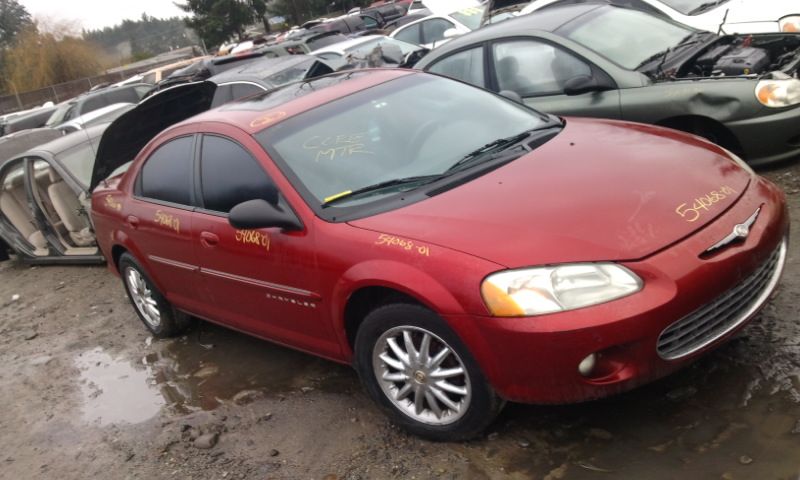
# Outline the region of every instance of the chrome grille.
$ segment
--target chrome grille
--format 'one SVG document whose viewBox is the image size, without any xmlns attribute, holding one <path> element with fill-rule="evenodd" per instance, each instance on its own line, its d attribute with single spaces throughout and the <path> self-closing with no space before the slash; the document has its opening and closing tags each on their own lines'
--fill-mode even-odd
<svg viewBox="0 0 800 480">
<path fill-rule="evenodd" d="M 690 354 L 708 345 L 733 330 L 748 318 L 766 301 L 778 282 L 786 257 L 786 241 L 784 240 L 768 259 L 752 274 L 737 285 L 708 304 L 698 309 L 666 328 L 659 337 L 657 344 L 657 351 L 660 357 L 667 360 L 673 360 Z"/>
</svg>

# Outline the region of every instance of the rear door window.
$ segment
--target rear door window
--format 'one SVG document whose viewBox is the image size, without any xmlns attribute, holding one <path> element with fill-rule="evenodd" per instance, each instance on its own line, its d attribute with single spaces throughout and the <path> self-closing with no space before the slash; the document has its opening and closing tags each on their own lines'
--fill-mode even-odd
<svg viewBox="0 0 800 480">
<path fill-rule="evenodd" d="M 138 191 L 140 196 L 155 200 L 182 205 L 192 205 L 193 171 L 193 152 L 194 140 L 192 135 L 175 139 L 164 144 L 151 154 L 142 168 L 138 178 Z"/>
</svg>

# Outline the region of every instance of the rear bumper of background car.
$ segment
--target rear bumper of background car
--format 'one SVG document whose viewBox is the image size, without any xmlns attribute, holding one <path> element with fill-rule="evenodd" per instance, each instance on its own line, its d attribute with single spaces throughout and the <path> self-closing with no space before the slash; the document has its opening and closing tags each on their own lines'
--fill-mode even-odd
<svg viewBox="0 0 800 480">
<path fill-rule="evenodd" d="M 758 166 L 789 160 L 800 157 L 800 105 L 792 108 L 764 116 L 750 118 L 725 124 L 737 138 L 742 148 L 743 156 L 749 165 Z"/>
<path fill-rule="evenodd" d="M 588 308 L 537 317 L 507 318 L 472 316 L 447 316 L 448 322 L 459 332 L 489 381 L 500 395 L 508 400 L 531 403 L 573 403 L 602 397 L 628 390 L 671 373 L 724 342 L 747 324 L 768 299 L 784 265 L 774 257 L 785 245 L 789 221 L 782 194 L 776 187 L 764 180 L 755 180 L 741 200 L 707 227 L 676 244 L 643 260 L 624 263 L 644 280 L 645 289 L 629 297 Z M 771 257 L 774 265 L 767 274 L 771 282 L 759 284 L 758 294 L 733 317 L 732 324 L 715 330 L 709 341 L 675 358 L 659 351 L 659 338 L 668 327 L 722 298 L 766 264 Z M 699 257 L 707 248 L 732 231 L 733 226 L 745 220 L 760 206 L 761 212 L 748 237 L 708 256 Z M 596 356 L 594 371 L 588 375 L 580 374 L 578 366 L 593 352 Z"/>
</svg>

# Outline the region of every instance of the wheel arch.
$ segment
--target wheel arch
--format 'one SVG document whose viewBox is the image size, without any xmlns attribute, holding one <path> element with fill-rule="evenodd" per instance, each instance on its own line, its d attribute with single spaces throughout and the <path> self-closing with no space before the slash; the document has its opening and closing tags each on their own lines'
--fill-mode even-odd
<svg viewBox="0 0 800 480">
<path fill-rule="evenodd" d="M 336 284 L 332 297 L 331 314 L 345 357 L 348 361 L 352 358 L 355 335 L 367 314 L 379 306 L 394 302 L 417 304 L 428 308 L 439 315 L 445 321 L 444 315 L 451 313 L 463 313 L 464 309 L 458 300 L 438 281 L 427 273 L 408 264 L 392 261 L 376 260 L 358 264 L 347 271 Z"/>
<path fill-rule="evenodd" d="M 655 123 L 656 125 L 685 132 L 703 137 L 739 155 L 742 155 L 742 146 L 735 134 L 722 123 L 715 119 L 701 115 L 679 115 L 662 119 Z M 710 139 L 701 134 L 706 131 L 717 137 L 717 140 Z"/>
</svg>

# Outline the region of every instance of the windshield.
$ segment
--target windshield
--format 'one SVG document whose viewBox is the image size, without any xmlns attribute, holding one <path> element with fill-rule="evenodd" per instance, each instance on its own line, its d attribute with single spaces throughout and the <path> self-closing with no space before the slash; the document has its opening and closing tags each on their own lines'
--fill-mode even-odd
<svg viewBox="0 0 800 480">
<path fill-rule="evenodd" d="M 689 27 L 635 10 L 619 8 L 605 8 L 597 15 L 585 16 L 577 22 L 568 23 L 557 32 L 581 44 L 623 67 L 630 69 L 634 69 L 647 59 L 676 45 L 694 31 Z"/>
<path fill-rule="evenodd" d="M 287 84 L 296 81 L 304 79 L 308 73 L 309 69 L 313 66 L 316 61 L 313 58 L 306 61 L 299 63 L 288 68 L 266 77 L 263 80 L 272 85 L 278 86 Z"/>
<path fill-rule="evenodd" d="M 471 30 L 475 30 L 479 28 L 484 11 L 486 7 L 484 6 L 480 6 L 478 7 L 469 7 L 449 14 L 450 17 L 462 24 Z"/>
<path fill-rule="evenodd" d="M 45 126 L 49 127 L 53 127 L 63 123 L 68 113 L 74 105 L 74 103 L 59 105 L 56 110 L 52 114 L 46 122 Z"/>
<path fill-rule="evenodd" d="M 59 161 L 84 187 L 88 186 L 90 182 L 97 149 L 101 136 L 97 136 L 89 141 L 84 142 L 61 152 L 55 155 L 55 159 Z"/>
<path fill-rule="evenodd" d="M 728 2 L 730 0 L 661 0 L 664 4 L 685 15 L 695 15 L 700 14 L 710 9 Z"/>
<path fill-rule="evenodd" d="M 341 98 L 299 115 L 256 134 L 256 138 L 294 182 L 311 206 L 317 209 L 335 197 L 383 182 L 406 178 L 443 174 L 470 153 L 496 140 L 547 125 L 551 120 L 544 115 L 475 87 L 439 77 L 423 75 L 408 75 Z M 373 202 L 399 191 L 389 189 L 367 196 L 355 196 L 336 203 L 335 208 Z"/>
</svg>

